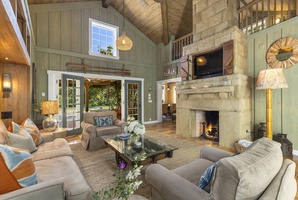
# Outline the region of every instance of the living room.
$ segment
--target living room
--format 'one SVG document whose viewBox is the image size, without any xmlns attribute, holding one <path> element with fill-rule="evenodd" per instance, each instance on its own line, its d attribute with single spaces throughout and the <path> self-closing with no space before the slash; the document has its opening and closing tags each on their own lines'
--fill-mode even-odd
<svg viewBox="0 0 298 200">
<path fill-rule="evenodd" d="M 56 87 L 56 79 L 51 79 L 63 73 L 76 76 L 100 78 L 104 77 L 110 80 L 117 79 L 123 81 L 141 81 L 142 89 L 142 123 L 147 124 L 160 122 L 160 108 L 161 90 L 158 86 L 161 81 L 174 79 L 182 77 L 184 72 L 181 68 L 180 60 L 171 60 L 171 46 L 175 38 L 170 38 L 168 46 L 161 43 L 156 44 L 137 28 L 129 20 L 123 20 L 122 10 L 118 11 L 111 6 L 104 8 L 101 1 L 84 1 L 57 3 L 50 2 L 43 4 L 34 3 L 30 2 L 24 15 L 30 16 L 31 25 L 27 34 L 30 38 L 31 44 L 29 60 L 27 55 L 23 56 L 26 62 L 19 62 L 21 53 L 14 53 L 8 60 L 4 60 L 4 50 L 1 54 L 0 73 L 11 74 L 12 88 L 11 92 L 0 91 L 1 99 L 0 111 L 12 114 L 9 118 L 1 117 L 7 128 L 12 120 L 20 125 L 22 121 L 29 117 L 36 121 L 41 120 L 41 116 L 33 111 L 33 104 L 39 105 L 42 101 L 58 99 L 52 89 Z M 265 29 L 246 36 L 240 34 L 241 30 L 229 25 L 238 25 L 238 21 L 231 20 L 228 25 L 237 31 L 230 34 L 237 39 L 236 50 L 241 45 L 247 45 L 240 53 L 246 59 L 245 64 L 236 57 L 235 73 L 243 74 L 249 78 L 248 86 L 249 94 L 243 94 L 245 101 L 241 101 L 229 111 L 240 115 L 222 115 L 221 119 L 229 118 L 226 126 L 235 127 L 234 139 L 227 137 L 230 141 L 219 141 L 220 146 L 229 147 L 239 139 L 253 139 L 261 122 L 266 122 L 266 92 L 262 90 L 254 90 L 259 71 L 268 68 L 266 57 L 267 51 L 274 42 L 282 38 L 290 37 L 297 38 L 297 8 L 295 16 Z M 293 154 L 297 155 L 298 145 L 297 126 L 295 122 L 298 115 L 295 89 L 297 69 L 297 63 L 290 68 L 283 70 L 289 87 L 285 89 L 273 90 L 272 108 L 273 134 L 286 133 L 288 139 L 293 143 Z M 118 59 L 110 58 L 106 55 L 97 57 L 89 54 L 89 30 L 90 18 L 118 26 L 121 34 L 124 22 L 127 35 L 133 40 L 134 47 L 129 51 L 119 51 Z M 183 102 L 185 98 L 184 87 L 200 90 L 208 84 L 205 83 L 196 83 L 192 80 L 183 80 L 181 85 L 177 84 L 177 88 L 182 88 L 178 93 L 176 108 L 177 112 L 177 135 L 192 139 L 193 134 L 189 134 L 193 126 L 189 122 L 194 113 L 189 113 L 185 109 L 192 110 L 194 108 L 184 106 L 192 104 Z M 113 68 L 129 70 L 131 74 L 130 76 L 113 75 L 106 73 L 89 72 L 85 73 L 69 70 L 67 63 L 83 64 L 82 59 L 85 65 L 97 67 Z M 191 61 L 192 55 L 211 50 L 203 39 L 199 45 L 192 44 L 183 50 L 184 56 L 188 55 Z M 199 22 L 204 21 L 202 17 L 210 18 L 211 13 L 203 15 L 199 10 L 209 3 L 199 1 L 192 1 L 194 21 Z M 194 41 L 199 42 L 199 28 L 205 38 L 212 37 L 213 30 L 205 29 L 206 24 L 194 23 Z M 166 75 L 163 71 L 174 66 L 178 69 L 176 74 Z M 228 8 L 238 18 L 238 3 Z M 223 80 L 216 80 L 212 77 L 211 85 L 221 84 Z M 209 109 L 207 99 L 201 109 Z M 228 91 L 228 96 L 231 92 L 236 97 L 242 90 L 232 92 Z M 189 69 L 188 73 L 192 74 L 192 64 L 188 64 Z M 230 82 L 235 76 L 226 76 Z M 125 112 L 125 106 L 121 106 L 122 114 Z M 153 1 L 147 1 L 150 5 L 157 3 Z M 218 16 L 217 21 L 213 26 L 219 26 Z M 248 117 L 249 121 L 240 121 Z M 228 41 L 231 39 L 223 38 L 222 40 Z M 5 6 L 1 5 L 2 13 Z M 120 119 L 126 119 L 125 114 Z M 219 5 L 225 1 L 218 1 Z M 223 21 L 221 27 L 226 26 Z M 240 38 L 244 36 L 244 43 Z M 7 20 L 0 23 L 6 24 Z M 11 34 L 8 30 L 5 34 Z M 210 87 L 211 91 L 216 87 Z M 221 130 L 222 134 L 227 130 Z M 286 7 L 284 2 L 284 13 Z M 8 39 L 4 41 L 15 41 Z"/>
</svg>

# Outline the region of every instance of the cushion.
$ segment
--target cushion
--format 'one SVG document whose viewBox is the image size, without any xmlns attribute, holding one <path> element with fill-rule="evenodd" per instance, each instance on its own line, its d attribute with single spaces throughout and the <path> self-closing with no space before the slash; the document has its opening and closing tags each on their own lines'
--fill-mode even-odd
<svg viewBox="0 0 298 200">
<path fill-rule="evenodd" d="M 33 139 L 34 142 L 36 146 L 37 146 L 42 143 L 42 139 L 40 135 L 39 131 L 36 125 L 35 125 L 29 118 L 22 122 L 22 125 L 18 125 L 18 124 L 12 121 L 9 127 L 8 128 L 9 131 L 13 133 L 17 133 L 21 127 L 24 127 L 30 134 Z"/>
<path fill-rule="evenodd" d="M 94 117 L 97 116 L 110 116 L 110 114 L 113 118 L 113 121 L 117 119 L 116 114 L 116 112 L 114 111 L 107 111 L 103 112 L 88 112 L 84 113 L 84 121 L 85 123 L 89 123 L 93 125 L 94 125 Z"/>
<path fill-rule="evenodd" d="M 7 131 L 7 129 L 5 125 L 1 119 L 0 120 L 0 144 L 6 144 L 6 141 L 4 135 L 3 137 L 3 133 Z"/>
<path fill-rule="evenodd" d="M 37 150 L 37 149 L 33 140 L 29 133 L 28 133 L 26 129 L 22 128 L 15 134 L 11 133 L 7 131 L 5 134 L 6 142 L 7 140 L 8 145 L 13 147 L 25 149 L 28 149 L 30 153 L 31 153 Z"/>
<path fill-rule="evenodd" d="M 199 187 L 202 189 L 206 189 L 204 188 L 208 189 L 205 191 L 209 192 L 210 191 L 210 187 L 207 188 L 205 187 L 211 183 L 212 176 L 213 178 L 213 173 L 217 165 L 217 163 L 215 163 L 213 164 L 207 168 L 201 177 L 199 183 Z"/>
<path fill-rule="evenodd" d="M 24 151 L 14 149 L 6 145 L 0 145 L 0 169 L 1 173 L 0 190 L 0 194 L 6 193 L 18 189 L 36 184 L 37 180 L 36 172 L 35 171 L 35 167 L 31 157 L 29 153 Z"/>
<path fill-rule="evenodd" d="M 94 125 L 98 127 L 111 126 L 113 125 L 113 119 L 111 115 L 107 116 L 95 116 L 94 119 Z"/>
<path fill-rule="evenodd" d="M 264 137 L 255 141 L 244 151 L 239 155 L 221 159 L 218 162 L 211 185 L 211 190 L 212 198 L 224 200 L 229 199 L 258 199 L 262 194 L 277 174 L 282 165 L 283 159 L 281 148 L 281 144 Z"/>
<path fill-rule="evenodd" d="M 28 118 L 22 122 L 21 125 L 22 126 L 29 132 L 34 141 L 36 145 L 37 146 L 41 144 L 42 143 L 42 139 L 38 128 L 31 119 Z"/>
</svg>

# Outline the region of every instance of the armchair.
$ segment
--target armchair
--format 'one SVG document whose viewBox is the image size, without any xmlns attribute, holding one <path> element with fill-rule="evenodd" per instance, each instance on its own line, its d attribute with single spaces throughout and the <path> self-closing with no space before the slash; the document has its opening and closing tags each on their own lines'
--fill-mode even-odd
<svg viewBox="0 0 298 200">
<path fill-rule="evenodd" d="M 158 164 L 155 164 L 148 167 L 145 174 L 145 179 L 152 186 L 151 200 L 162 199 L 169 199 L 181 200 L 186 199 L 190 200 L 197 199 L 207 200 L 216 199 L 224 200 L 237 199 L 248 199 L 252 200 L 257 199 L 263 200 L 276 199 L 280 200 L 285 199 L 289 200 L 295 198 L 297 188 L 297 184 L 294 177 L 296 164 L 292 161 L 287 159 L 283 159 L 280 143 L 265 138 L 261 138 L 248 147 L 245 151 L 238 155 L 234 156 L 230 153 L 212 147 L 206 146 L 202 147 L 199 159 L 171 171 Z M 217 162 L 217 166 L 214 170 L 209 192 L 199 188 L 198 185 L 201 176 L 208 167 L 215 162 Z"/>
<path fill-rule="evenodd" d="M 81 142 L 85 150 L 95 150 L 106 147 L 104 140 L 100 136 L 107 135 L 120 134 L 123 130 L 126 124 L 127 123 L 116 118 L 116 112 L 114 111 L 106 111 L 104 112 L 86 112 L 84 115 L 84 121 L 82 121 L 81 126 L 83 130 L 82 135 Z M 104 117 L 107 116 L 112 116 L 113 121 L 111 125 L 107 126 L 96 126 L 94 121 L 94 117 Z"/>
</svg>

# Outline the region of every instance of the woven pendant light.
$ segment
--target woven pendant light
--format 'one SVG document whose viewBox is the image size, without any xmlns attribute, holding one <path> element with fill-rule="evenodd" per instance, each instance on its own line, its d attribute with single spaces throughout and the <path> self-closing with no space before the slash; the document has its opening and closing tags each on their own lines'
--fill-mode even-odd
<svg viewBox="0 0 298 200">
<path fill-rule="evenodd" d="M 127 37 L 125 31 L 124 14 L 124 0 L 123 1 L 123 15 L 122 13 L 123 17 L 123 30 L 122 34 L 116 41 L 116 45 L 119 50 L 126 51 L 131 49 L 133 45 L 133 43 L 131 39 Z"/>
<path fill-rule="evenodd" d="M 133 43 L 131 39 L 127 37 L 125 32 L 122 32 L 122 34 L 116 41 L 116 45 L 119 50 L 126 51 L 131 49 L 133 45 Z"/>
</svg>

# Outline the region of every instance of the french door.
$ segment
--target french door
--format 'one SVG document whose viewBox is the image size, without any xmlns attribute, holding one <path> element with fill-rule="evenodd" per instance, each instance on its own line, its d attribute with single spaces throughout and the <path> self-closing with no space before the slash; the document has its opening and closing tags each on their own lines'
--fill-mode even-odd
<svg viewBox="0 0 298 200">
<path fill-rule="evenodd" d="M 142 86 L 141 81 L 126 80 L 124 83 L 125 85 L 125 90 L 124 88 L 125 94 L 125 114 L 124 118 L 126 121 L 127 117 L 128 116 L 133 116 L 135 119 L 140 121 L 141 123 L 142 121 Z"/>
<path fill-rule="evenodd" d="M 62 87 L 61 91 L 62 95 L 62 126 L 67 128 L 68 132 L 67 136 L 78 134 L 80 134 L 82 131 L 80 124 L 83 119 L 84 96 L 84 77 L 72 76 L 73 75 L 62 74 Z"/>
</svg>

